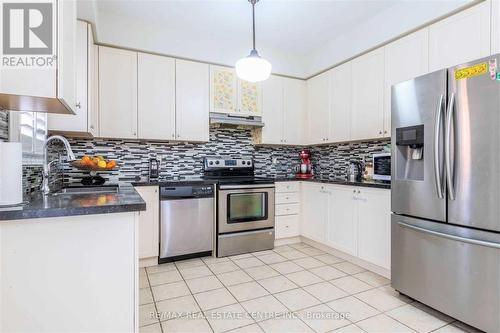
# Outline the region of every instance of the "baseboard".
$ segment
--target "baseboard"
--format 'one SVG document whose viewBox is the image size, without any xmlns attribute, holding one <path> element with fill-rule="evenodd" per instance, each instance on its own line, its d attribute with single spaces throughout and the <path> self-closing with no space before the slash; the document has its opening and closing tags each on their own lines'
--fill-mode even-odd
<svg viewBox="0 0 500 333">
<path fill-rule="evenodd" d="M 147 258 L 139 259 L 139 266 L 140 268 L 154 266 L 158 265 L 158 257 L 149 257 L 151 258 Z"/>
<path fill-rule="evenodd" d="M 391 275 L 391 271 L 387 269 L 366 261 L 359 258 L 336 249 L 303 236 L 300 236 L 301 241 L 312 246 L 331 254 L 338 257 L 352 262 L 366 269 L 390 279 Z"/>
<path fill-rule="evenodd" d="M 291 244 L 298 243 L 302 242 L 300 236 L 296 236 L 294 237 L 283 238 L 279 239 L 275 239 L 274 246 L 279 246 Z"/>
</svg>

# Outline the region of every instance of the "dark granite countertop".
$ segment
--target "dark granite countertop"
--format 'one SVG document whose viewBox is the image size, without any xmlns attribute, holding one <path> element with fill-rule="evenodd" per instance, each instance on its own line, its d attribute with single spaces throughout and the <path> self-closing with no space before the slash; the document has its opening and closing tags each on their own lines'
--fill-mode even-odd
<svg viewBox="0 0 500 333">
<path fill-rule="evenodd" d="M 77 194 L 52 194 L 44 196 L 39 192 L 27 198 L 28 202 L 24 205 L 19 207 L 0 208 L 0 221 L 5 220 L 14 220 L 21 219 L 42 218 L 96 214 L 104 214 L 126 212 L 142 211 L 146 209 L 146 204 L 132 185 L 120 185 L 117 193 L 99 193 Z"/>
<path fill-rule="evenodd" d="M 320 179 L 322 178 L 300 179 L 288 177 L 276 177 L 275 180 L 276 182 L 285 181 L 298 181 L 313 182 L 330 184 L 339 185 L 356 186 L 363 187 L 371 187 L 385 189 L 390 189 L 391 187 L 390 183 L 380 182 L 374 181 L 370 181 L 352 182 L 344 180 Z"/>
</svg>

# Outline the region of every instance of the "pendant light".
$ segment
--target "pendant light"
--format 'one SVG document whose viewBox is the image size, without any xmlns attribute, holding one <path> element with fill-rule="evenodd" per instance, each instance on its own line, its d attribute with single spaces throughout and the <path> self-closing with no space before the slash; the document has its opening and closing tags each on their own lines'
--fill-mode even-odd
<svg viewBox="0 0 500 333">
<path fill-rule="evenodd" d="M 252 5 L 253 34 L 253 48 L 248 56 L 237 61 L 235 66 L 237 75 L 240 79 L 251 82 L 257 82 L 265 80 L 269 78 L 271 71 L 272 67 L 270 63 L 266 60 L 260 57 L 255 47 L 255 4 L 260 0 L 248 0 Z"/>
</svg>

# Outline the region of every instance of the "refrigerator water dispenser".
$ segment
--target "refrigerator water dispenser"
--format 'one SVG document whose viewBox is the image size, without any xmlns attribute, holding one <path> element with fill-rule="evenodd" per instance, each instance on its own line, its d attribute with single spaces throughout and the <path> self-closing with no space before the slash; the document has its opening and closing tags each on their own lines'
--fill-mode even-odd
<svg viewBox="0 0 500 333">
<path fill-rule="evenodd" d="M 405 180 L 424 180 L 424 124 L 420 125 L 398 128 L 396 130 L 396 175 L 398 179 Z"/>
</svg>

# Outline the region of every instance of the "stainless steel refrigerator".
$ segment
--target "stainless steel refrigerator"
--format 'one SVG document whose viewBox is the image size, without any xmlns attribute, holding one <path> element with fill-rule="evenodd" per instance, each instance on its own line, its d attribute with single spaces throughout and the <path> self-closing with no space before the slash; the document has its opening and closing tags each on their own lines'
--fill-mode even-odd
<svg viewBox="0 0 500 333">
<path fill-rule="evenodd" d="M 391 242 L 392 286 L 400 292 L 468 324 L 488 332 L 500 332 L 500 67 L 500 54 L 447 69 L 438 71 L 392 86 L 392 209 Z"/>
</svg>

